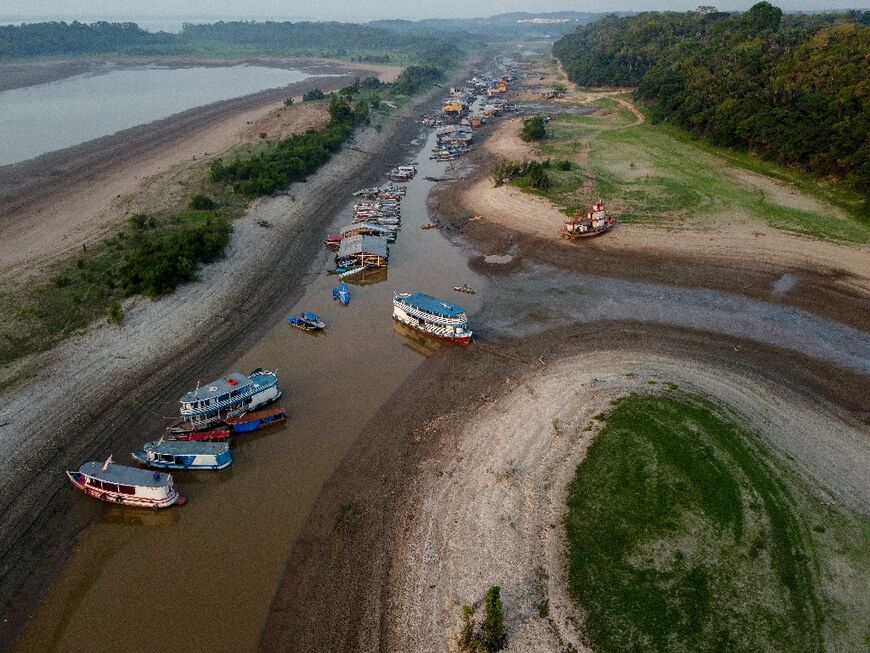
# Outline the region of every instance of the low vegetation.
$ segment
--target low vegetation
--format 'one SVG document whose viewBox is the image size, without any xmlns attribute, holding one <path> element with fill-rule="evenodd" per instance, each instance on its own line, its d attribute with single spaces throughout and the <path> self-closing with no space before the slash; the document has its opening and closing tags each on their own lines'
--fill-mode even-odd
<svg viewBox="0 0 870 653">
<path fill-rule="evenodd" d="M 359 122 L 367 120 L 368 106 L 363 113 L 354 111 L 345 101 L 334 99 L 329 106 L 330 122 L 320 129 L 291 135 L 275 143 L 266 143 L 259 149 L 228 162 L 218 159 L 213 162 L 210 169 L 212 180 L 230 185 L 235 192 L 250 197 L 254 197 L 271 194 L 293 182 L 301 180 L 315 171 L 333 155 L 350 136 Z"/>
<path fill-rule="evenodd" d="M 587 615 L 584 630 L 595 651 L 789 651 L 860 650 L 867 642 L 865 589 L 870 581 L 870 521 L 821 501 L 812 486 L 765 446 L 757 435 L 736 423 L 732 414 L 704 398 L 673 389 L 662 395 L 631 395 L 616 402 L 571 484 L 566 520 L 570 593 Z"/>
<path fill-rule="evenodd" d="M 743 14 L 708 11 L 684 12 L 649 12 L 622 18 L 610 17 L 581 28 L 557 42 L 553 50 L 565 66 L 572 81 L 585 86 L 638 86 L 637 97 L 645 102 L 653 121 L 667 121 L 717 145 L 744 149 L 763 158 L 841 180 L 864 196 L 864 215 L 870 217 L 870 90 L 866 83 L 870 53 L 870 11 L 786 15 L 768 2 L 760 2 Z"/>
<path fill-rule="evenodd" d="M 121 302 L 124 298 L 139 294 L 154 297 L 171 292 L 181 283 L 194 279 L 199 265 L 219 258 L 231 236 L 230 212 L 223 210 L 183 212 L 163 217 L 136 214 L 110 239 L 84 251 L 72 261 L 58 264 L 49 280 L 35 282 L 23 292 L 19 287 L 14 296 L 0 296 L 0 365 L 5 365 L 23 356 L 48 349 L 64 338 L 102 316 L 114 323 L 121 323 L 124 317 Z"/>
<path fill-rule="evenodd" d="M 500 586 L 492 586 L 487 592 L 484 601 L 484 620 L 478 625 L 475 620 L 475 608 L 467 605 L 463 607 L 463 626 L 461 630 L 458 644 L 460 650 L 464 653 L 495 653 L 502 650 L 507 644 L 507 632 L 504 620 L 504 612 Z"/>
<path fill-rule="evenodd" d="M 543 140 L 546 136 L 546 122 L 544 116 L 537 116 L 523 120 L 523 126 L 520 132 L 521 139 L 526 142 L 539 141 Z"/>
<path fill-rule="evenodd" d="M 751 223 L 754 219 L 778 229 L 816 238 L 870 244 L 870 224 L 862 218 L 860 194 L 809 175 L 732 150 L 695 140 L 681 129 L 665 124 L 644 123 L 610 97 L 595 101 L 598 109 L 593 115 L 558 115 L 548 124 L 548 137 L 538 145 L 541 154 L 555 163 L 547 170 L 550 186 L 533 188 L 520 174 L 514 184 L 549 199 L 569 215 L 583 211 L 600 198 L 624 222 L 640 222 L 679 226 L 708 227 Z M 562 160 L 572 165 L 563 167 Z"/>
</svg>

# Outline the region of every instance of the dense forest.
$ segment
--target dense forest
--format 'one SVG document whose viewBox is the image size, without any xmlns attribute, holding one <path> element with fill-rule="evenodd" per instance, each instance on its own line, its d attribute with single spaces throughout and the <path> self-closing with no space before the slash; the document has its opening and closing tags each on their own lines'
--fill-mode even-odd
<svg viewBox="0 0 870 653">
<path fill-rule="evenodd" d="M 589 86 L 637 86 L 636 97 L 644 102 L 653 121 L 669 121 L 719 145 L 745 148 L 765 158 L 843 180 L 870 198 L 870 11 L 787 16 L 768 2 L 760 2 L 743 14 L 699 11 L 686 13 L 652 12 L 629 17 L 610 17 L 580 28 L 556 42 L 553 49 L 573 82 Z"/>
<path fill-rule="evenodd" d="M 110 53 L 153 56 L 166 55 L 185 55 L 217 51 L 237 51 L 249 54 L 293 54 L 305 50 L 342 56 L 352 52 L 393 52 L 405 58 L 444 67 L 452 66 L 461 54 L 459 46 L 472 40 L 471 36 L 459 34 L 434 36 L 397 32 L 365 25 L 331 22 L 248 22 L 238 21 L 207 24 L 186 24 L 180 34 L 152 33 L 141 29 L 134 23 L 79 23 L 49 22 L 0 27 L 0 61 L 38 56 L 71 56 Z"/>
<path fill-rule="evenodd" d="M 177 38 L 173 35 L 164 33 L 151 33 L 140 28 L 134 23 L 119 23 L 99 22 L 91 24 L 75 22 L 70 23 L 54 22 L 23 24 L 19 26 L 7 25 L 0 26 L 0 60 L 39 56 L 89 54 L 122 51 L 137 47 L 162 46 L 172 43 Z"/>
</svg>

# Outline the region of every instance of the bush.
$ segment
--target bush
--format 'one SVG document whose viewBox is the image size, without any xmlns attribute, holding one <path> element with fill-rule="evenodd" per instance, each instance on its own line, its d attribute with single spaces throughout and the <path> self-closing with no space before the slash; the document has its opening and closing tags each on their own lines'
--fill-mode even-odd
<svg viewBox="0 0 870 653">
<path fill-rule="evenodd" d="M 190 209 L 200 211 L 213 210 L 217 208 L 217 204 L 209 196 L 202 194 L 195 194 L 190 200 L 188 205 Z"/>
<path fill-rule="evenodd" d="M 484 603 L 485 609 L 484 619 L 478 631 L 474 616 L 475 609 L 469 605 L 462 606 L 463 616 L 463 624 L 458 642 L 459 650 L 468 653 L 495 653 L 503 649 L 507 644 L 507 633 L 504 621 L 504 611 L 499 586 L 492 586 L 487 592 Z"/>
<path fill-rule="evenodd" d="M 116 300 L 111 303 L 109 307 L 108 314 L 108 318 L 112 323 L 116 324 L 120 324 L 123 320 L 124 314 L 120 302 Z"/>
<path fill-rule="evenodd" d="M 294 100 L 292 97 L 288 97 L 284 99 L 284 103 L 285 107 L 289 107 L 293 105 L 294 104 Z"/>
<path fill-rule="evenodd" d="M 221 255 L 230 237 L 231 227 L 228 221 L 217 216 L 209 216 L 205 221 L 198 224 L 188 224 L 172 229 L 135 232 L 130 239 L 131 243 L 118 270 L 118 277 L 126 295 L 142 294 L 156 296 L 172 292 L 180 283 L 194 280 L 198 263 L 213 261 Z"/>
<path fill-rule="evenodd" d="M 560 171 L 569 171 L 573 169 L 573 166 L 572 162 L 565 160 L 555 160 L 552 165 L 555 170 Z"/>
<path fill-rule="evenodd" d="M 305 102 L 321 100 L 326 98 L 326 96 L 322 90 L 318 88 L 315 88 L 303 94 L 303 101 Z"/>
<path fill-rule="evenodd" d="M 546 137 L 545 120 L 543 116 L 536 116 L 534 117 L 523 121 L 523 127 L 520 134 L 522 140 L 527 142 L 536 141 L 540 141 Z"/>
<path fill-rule="evenodd" d="M 251 197 L 267 195 L 293 182 L 304 179 L 329 159 L 352 133 L 357 123 L 368 119 L 367 107 L 358 107 L 356 112 L 343 100 L 333 99 L 329 106 L 330 122 L 320 129 L 294 134 L 274 143 L 268 144 L 267 148 L 237 159 L 228 164 L 217 158 L 211 165 L 210 172 L 212 181 L 230 184 L 235 192 Z"/>
<path fill-rule="evenodd" d="M 529 186 L 532 188 L 541 190 L 549 188 L 551 184 L 551 182 L 542 164 L 533 161 L 528 167 L 527 173 L 529 180 Z"/>
</svg>

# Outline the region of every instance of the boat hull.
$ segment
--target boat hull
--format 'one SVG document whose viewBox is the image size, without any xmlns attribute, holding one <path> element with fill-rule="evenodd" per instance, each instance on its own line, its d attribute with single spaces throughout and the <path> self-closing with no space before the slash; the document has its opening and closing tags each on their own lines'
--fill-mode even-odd
<svg viewBox="0 0 870 653">
<path fill-rule="evenodd" d="M 150 459 L 145 452 L 135 452 L 131 454 L 133 460 L 141 464 L 155 469 L 186 470 L 194 471 L 201 470 L 220 470 L 229 467 L 232 462 L 232 459 L 228 451 L 226 456 L 204 456 L 200 455 L 196 456 L 184 456 L 187 461 L 183 463 L 173 463 Z"/>
<path fill-rule="evenodd" d="M 242 433 L 255 431 L 286 423 L 287 419 L 287 415 L 283 409 L 272 409 L 265 411 L 260 411 L 233 418 L 228 422 L 234 433 Z"/>
<path fill-rule="evenodd" d="M 421 326 L 418 321 L 411 318 L 404 319 L 394 314 L 393 319 L 397 322 L 413 330 L 433 339 L 463 345 L 467 345 L 471 343 L 473 335 L 471 332 L 465 332 L 462 336 L 451 335 L 436 331 L 434 325 L 426 324 Z"/>
<path fill-rule="evenodd" d="M 170 507 L 174 505 L 185 505 L 186 499 L 174 487 L 166 497 L 158 499 L 151 499 L 144 497 L 133 496 L 96 489 L 86 484 L 84 477 L 75 472 L 66 471 L 67 475 L 73 486 L 87 495 L 113 505 L 122 505 L 141 508 L 161 509 Z"/>
</svg>

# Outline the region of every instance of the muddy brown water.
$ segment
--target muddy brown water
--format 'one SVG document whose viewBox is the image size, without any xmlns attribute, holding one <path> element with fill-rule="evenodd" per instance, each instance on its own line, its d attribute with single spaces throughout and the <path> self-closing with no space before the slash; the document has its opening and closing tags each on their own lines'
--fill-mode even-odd
<svg viewBox="0 0 870 653">
<path fill-rule="evenodd" d="M 234 464 L 223 472 L 174 473 L 177 484 L 190 501 L 186 506 L 156 513 L 106 506 L 101 519 L 84 531 L 66 567 L 32 617 L 15 650 L 44 651 L 77 648 L 88 650 L 130 650 L 158 640 L 162 649 L 241 651 L 255 648 L 290 550 L 323 484 L 336 469 L 366 422 L 439 345 L 392 323 L 392 292 L 421 290 L 465 306 L 473 316 L 480 296 L 456 293 L 452 287 L 466 283 L 481 288 L 483 281 L 467 269 L 467 258 L 438 231 L 419 229 L 428 219 L 425 199 L 432 184 L 423 177 L 440 177 L 447 165 L 427 160 L 435 138 L 431 135 L 417 156 L 419 172 L 402 203 L 402 229 L 396 243 L 391 244 L 389 273 L 351 284 L 351 303 L 345 308 L 332 300 L 331 291 L 339 279 L 326 273 L 334 255 L 324 251 L 301 299 L 287 312 L 315 311 L 328 323 L 325 332 L 313 336 L 290 328 L 283 318 L 226 371 L 246 372 L 260 366 L 278 371 L 289 419 L 285 427 L 240 437 L 233 448 Z M 334 229 L 350 222 L 351 197 L 334 224 Z M 116 451 L 115 461 L 128 460 L 127 451 Z M 179 396 L 189 388 L 178 387 Z"/>
</svg>

